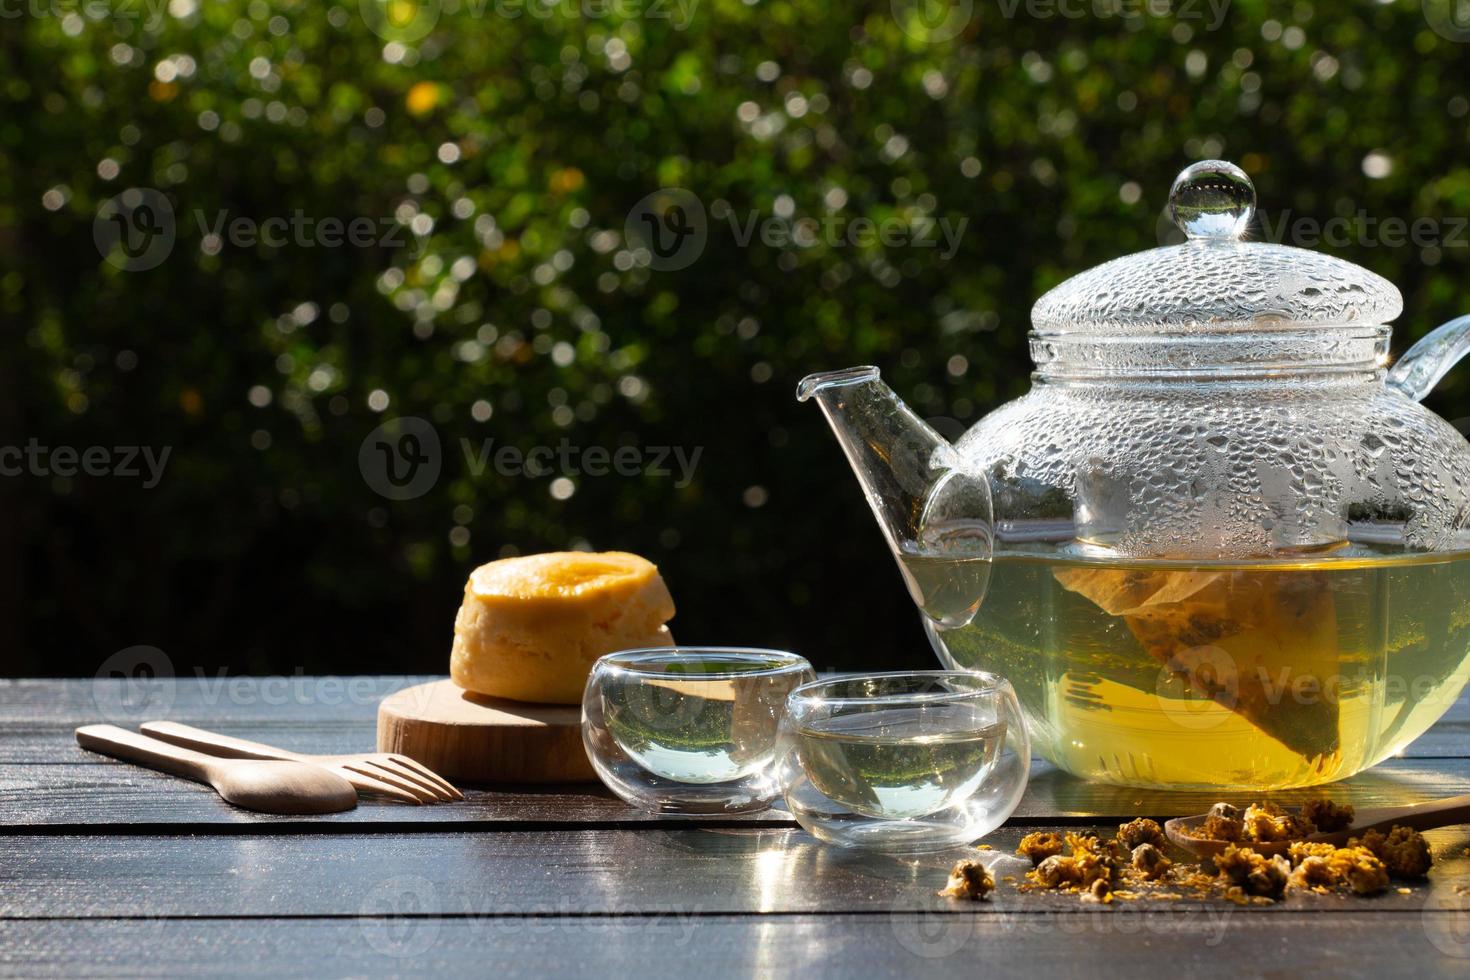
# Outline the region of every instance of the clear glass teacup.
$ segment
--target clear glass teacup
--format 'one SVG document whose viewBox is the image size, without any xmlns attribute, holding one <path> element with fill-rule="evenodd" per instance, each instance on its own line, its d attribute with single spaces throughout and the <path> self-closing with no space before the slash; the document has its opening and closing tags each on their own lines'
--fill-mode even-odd
<svg viewBox="0 0 1470 980">
<path fill-rule="evenodd" d="M 604 656 L 593 667 L 584 693 L 582 731 L 585 748 L 601 780 L 624 801 L 650 812 L 717 814 L 747 812 L 768 808 L 781 794 L 775 770 L 780 752 L 780 722 L 789 692 L 816 677 L 808 661 L 792 653 L 765 649 L 713 647 L 669 647 L 624 651 Z"/>
<path fill-rule="evenodd" d="M 787 805 L 802 826 L 819 839 L 841 845 L 909 853 L 942 850 L 973 843 L 1003 823 L 1015 809 L 1027 784 L 1031 747 L 1011 683 L 994 674 L 963 671 L 920 671 L 853 675 L 807 683 L 790 693 L 782 727 L 785 738 L 780 773 Z"/>
</svg>

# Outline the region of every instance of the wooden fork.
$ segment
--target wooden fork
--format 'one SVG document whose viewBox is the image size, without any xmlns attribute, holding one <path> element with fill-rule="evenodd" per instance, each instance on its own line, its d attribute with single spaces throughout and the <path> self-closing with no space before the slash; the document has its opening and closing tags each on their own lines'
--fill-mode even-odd
<svg viewBox="0 0 1470 980">
<path fill-rule="evenodd" d="M 260 743 L 214 733 L 175 722 L 153 721 L 139 726 L 142 733 L 164 741 L 218 757 L 265 760 L 280 760 L 304 762 L 323 767 L 339 774 L 361 792 L 372 793 L 415 804 L 464 799 L 463 795 L 442 777 L 404 755 L 393 753 L 364 753 L 341 755 L 311 755 L 291 752 Z"/>
</svg>

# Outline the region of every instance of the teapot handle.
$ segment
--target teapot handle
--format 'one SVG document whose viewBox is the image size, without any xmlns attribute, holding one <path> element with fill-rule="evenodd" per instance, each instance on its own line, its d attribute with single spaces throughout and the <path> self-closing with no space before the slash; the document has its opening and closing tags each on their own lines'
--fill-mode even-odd
<svg viewBox="0 0 1470 980">
<path fill-rule="evenodd" d="M 1387 373 L 1385 383 L 1416 402 L 1422 400 L 1454 365 L 1470 352 L 1470 314 L 1448 321 L 1426 335 L 1405 352 Z"/>
</svg>

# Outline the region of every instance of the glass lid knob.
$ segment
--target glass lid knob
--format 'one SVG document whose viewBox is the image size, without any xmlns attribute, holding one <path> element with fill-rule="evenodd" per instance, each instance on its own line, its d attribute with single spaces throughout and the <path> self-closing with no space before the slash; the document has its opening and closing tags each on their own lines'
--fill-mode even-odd
<svg viewBox="0 0 1470 980">
<path fill-rule="evenodd" d="M 1254 186 L 1245 172 L 1234 164 L 1221 160 L 1207 160 L 1192 164 L 1179 174 L 1170 190 L 1169 209 L 1175 224 L 1191 239 L 1228 241 L 1240 239 L 1244 234 L 1254 213 L 1256 198 Z"/>
</svg>

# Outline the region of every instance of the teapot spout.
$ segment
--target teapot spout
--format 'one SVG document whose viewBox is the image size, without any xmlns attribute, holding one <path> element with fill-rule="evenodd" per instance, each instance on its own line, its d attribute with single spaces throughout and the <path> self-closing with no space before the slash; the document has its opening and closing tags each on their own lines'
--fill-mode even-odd
<svg viewBox="0 0 1470 980">
<path fill-rule="evenodd" d="M 942 629 L 967 625 L 977 612 L 988 583 L 993 537 L 991 493 L 985 474 L 967 472 L 959 453 L 882 382 L 876 367 L 864 366 L 809 375 L 797 388 L 798 401 L 816 399 L 857 477 L 917 606 Z"/>
</svg>

